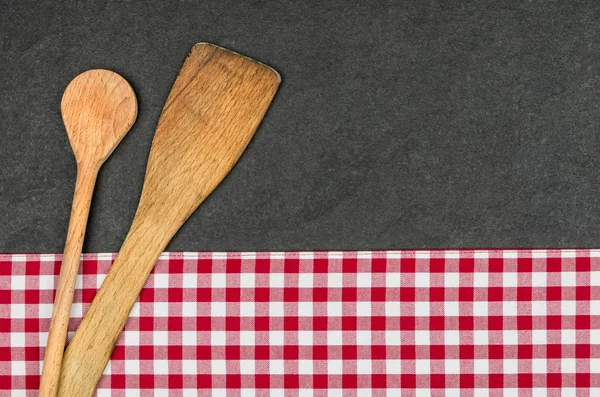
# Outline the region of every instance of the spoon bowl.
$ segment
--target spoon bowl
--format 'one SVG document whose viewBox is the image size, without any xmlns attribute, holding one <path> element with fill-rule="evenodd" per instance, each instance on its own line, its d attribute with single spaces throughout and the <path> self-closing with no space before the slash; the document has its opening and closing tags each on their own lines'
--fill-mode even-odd
<svg viewBox="0 0 600 397">
<path fill-rule="evenodd" d="M 104 162 L 120 142 L 129 130 L 137 118 L 137 103 L 134 91 L 125 79 L 116 73 L 108 70 L 97 69 L 84 72 L 71 81 L 64 93 L 61 104 L 61 110 L 63 119 L 72 148 L 78 163 L 89 161 Z"/>
</svg>

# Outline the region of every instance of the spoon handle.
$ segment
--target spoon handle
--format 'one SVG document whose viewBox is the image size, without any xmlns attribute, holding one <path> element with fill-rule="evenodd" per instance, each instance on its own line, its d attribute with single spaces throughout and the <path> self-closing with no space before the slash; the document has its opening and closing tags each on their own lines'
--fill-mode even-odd
<svg viewBox="0 0 600 397">
<path fill-rule="evenodd" d="M 40 385 L 40 397 L 53 397 L 57 395 L 60 371 L 65 345 L 71 308 L 87 222 L 95 183 L 98 171 L 97 167 L 79 164 L 67 237 L 56 292 L 51 323 L 46 348 Z"/>
</svg>

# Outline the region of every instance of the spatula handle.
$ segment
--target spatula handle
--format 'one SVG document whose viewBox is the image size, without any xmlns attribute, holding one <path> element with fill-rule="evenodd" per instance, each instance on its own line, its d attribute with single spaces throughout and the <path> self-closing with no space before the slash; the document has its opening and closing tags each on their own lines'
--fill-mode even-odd
<svg viewBox="0 0 600 397">
<path fill-rule="evenodd" d="M 95 166 L 78 165 L 78 170 L 70 220 L 60 273 L 57 285 L 52 317 L 44 359 L 43 370 L 40 385 L 40 397 L 56 397 L 61 366 L 68 328 L 70 313 L 83 243 L 93 192 L 98 170 Z"/>
<path fill-rule="evenodd" d="M 158 235 L 151 221 L 144 221 L 136 217 L 119 253 L 108 274 L 77 330 L 65 353 L 60 377 L 59 396 L 75 396 L 79 397 L 92 396 L 133 306 L 158 258 L 165 248 L 171 238 L 156 240 Z"/>
</svg>

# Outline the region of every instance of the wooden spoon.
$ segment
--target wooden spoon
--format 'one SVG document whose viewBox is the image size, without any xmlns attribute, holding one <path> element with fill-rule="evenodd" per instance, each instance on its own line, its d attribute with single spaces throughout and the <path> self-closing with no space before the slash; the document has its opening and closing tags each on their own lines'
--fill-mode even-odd
<svg viewBox="0 0 600 397">
<path fill-rule="evenodd" d="M 72 301 L 89 211 L 96 178 L 101 166 L 132 126 L 137 116 L 137 103 L 135 93 L 125 79 L 113 72 L 106 70 L 90 70 L 79 75 L 71 81 L 64 93 L 61 104 L 62 116 L 77 163 L 77 176 L 69 226 L 57 288 L 49 334 L 46 348 L 40 388 L 40 397 L 53 397 L 57 394 L 60 370 L 65 344 Z"/>
<path fill-rule="evenodd" d="M 249 142 L 262 119 L 280 83 L 280 77 L 273 69 L 248 58 L 211 44 L 199 43 L 192 48 L 172 88 L 159 121 L 149 157 L 143 189 L 136 215 L 128 234 L 114 263 L 68 347 L 63 362 L 59 388 L 59 396 L 91 396 L 94 391 L 135 302 L 158 258 L 173 236 L 192 213 L 215 188 L 232 168 Z"/>
</svg>

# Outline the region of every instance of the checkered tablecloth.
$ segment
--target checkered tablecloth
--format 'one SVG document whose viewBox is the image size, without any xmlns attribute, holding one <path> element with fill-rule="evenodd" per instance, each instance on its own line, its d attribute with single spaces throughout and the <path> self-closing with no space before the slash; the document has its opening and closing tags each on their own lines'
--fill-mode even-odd
<svg viewBox="0 0 600 397">
<path fill-rule="evenodd" d="M 133 310 L 98 388 L 98 396 L 484 396 L 600 396 L 600 250 L 520 250 L 476 251 L 442 251 L 255 253 L 163 253 Z M 0 396 L 36 396 L 52 306 L 53 294 L 61 259 L 60 255 L 0 255 Z M 85 254 L 75 296 L 70 331 L 74 331 L 113 261 L 114 254 Z"/>
</svg>

